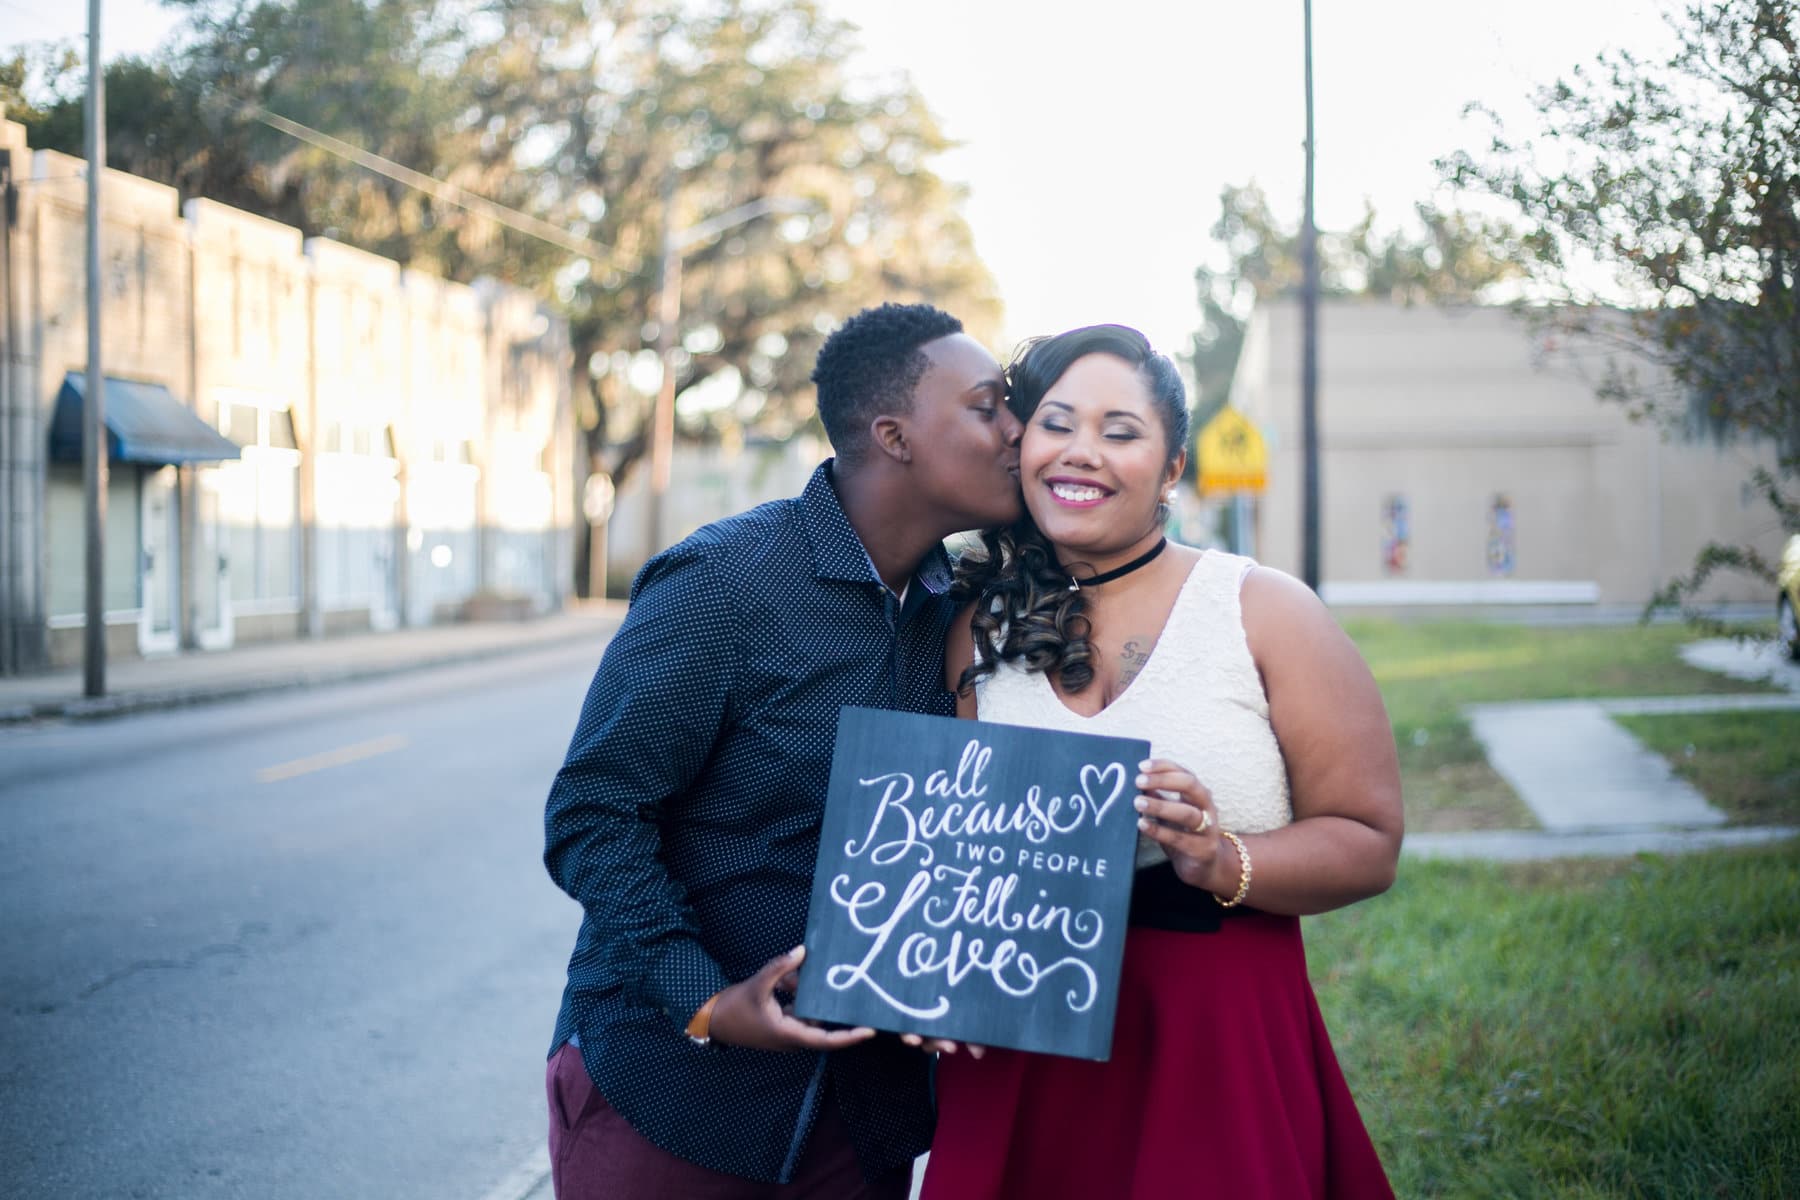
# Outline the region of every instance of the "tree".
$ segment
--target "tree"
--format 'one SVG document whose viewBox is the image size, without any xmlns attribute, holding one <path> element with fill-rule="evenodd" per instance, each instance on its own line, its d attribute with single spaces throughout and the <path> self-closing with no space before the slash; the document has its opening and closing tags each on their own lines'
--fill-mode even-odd
<svg viewBox="0 0 1800 1200">
<path fill-rule="evenodd" d="M 108 81 L 141 72 L 142 110 L 184 111 L 155 147 L 109 93 L 115 165 L 461 280 L 487 274 L 537 288 L 571 319 L 577 406 L 589 468 L 624 480 L 647 449 L 649 398 L 630 385 L 624 365 L 654 339 L 660 245 L 667 225 L 683 229 L 752 201 L 778 198 L 805 206 L 804 214 L 755 219 L 692 248 L 684 258 L 678 374 L 680 437 L 787 436 L 814 421 L 809 368 L 826 331 L 855 309 L 883 300 L 929 300 L 959 314 L 979 338 L 998 333 L 998 295 L 961 214 L 964 193 L 929 167 L 949 143 L 910 82 L 853 78 L 854 31 L 807 0 L 168 0 L 189 14 L 169 50 L 151 63 L 109 66 Z M 605 248 L 587 257 L 547 246 L 289 139 L 255 120 L 252 106 L 272 111 L 534 216 Z M 42 132 L 79 126 L 80 98 L 69 93 L 46 105 Z"/>
<path fill-rule="evenodd" d="M 1622 355 L 1600 392 L 1678 435 L 1742 439 L 1774 447 L 1776 469 L 1754 469 L 1750 481 L 1789 534 L 1800 529 L 1800 292 L 1800 0 L 1708 0 L 1668 16 L 1674 49 L 1654 62 L 1623 52 L 1609 52 L 1536 93 L 1537 137 L 1516 139 L 1478 105 L 1493 129 L 1486 149 L 1456 153 L 1439 164 L 1447 181 L 1508 204 L 1522 219 L 1521 261 L 1540 296 L 1558 303 L 1539 316 L 1577 335 L 1608 340 Z M 1712 576 L 1725 569 L 1774 582 L 1773 566 L 1752 546 L 1714 544 L 1705 546 L 1690 569 L 1663 587 L 1650 607 L 1681 605 L 1698 621 L 1693 603 Z"/>
<path fill-rule="evenodd" d="M 683 4 L 606 0 L 167 0 L 188 18 L 163 58 L 108 66 L 112 165 L 451 277 L 491 275 L 539 288 L 570 315 L 584 420 L 597 468 L 625 475 L 643 451 L 641 398 L 613 366 L 653 339 L 660 241 L 667 217 L 681 228 L 758 198 L 781 197 L 810 205 L 810 215 L 749 223 L 696 248 L 685 258 L 680 389 L 726 374 L 738 403 L 687 415 L 684 434 L 709 437 L 730 426 L 781 437 L 811 419 L 810 362 L 826 326 L 877 299 L 930 299 L 960 313 L 978 335 L 998 332 L 998 297 L 960 213 L 963 195 L 927 165 L 949 145 L 917 92 L 904 81 L 853 80 L 842 66 L 855 51 L 851 26 L 826 18 L 810 0 L 697 0 Z M 536 215 L 609 249 L 604 257 L 575 258 L 290 139 L 254 119 L 259 106 L 471 191 Z M 79 154 L 82 100 L 72 87 L 43 107 L 33 141 Z M 664 182 L 676 184 L 673 210 L 664 212 Z"/>
<path fill-rule="evenodd" d="M 1352 229 L 1341 232 L 1320 231 L 1317 243 L 1323 297 L 1365 296 L 1406 303 L 1470 303 L 1486 298 L 1498 285 L 1521 275 L 1507 250 L 1515 236 L 1502 224 L 1420 203 L 1414 206 L 1418 231 L 1379 232 L 1372 206 Z M 1221 214 L 1210 233 L 1221 246 L 1228 264 L 1222 271 L 1204 265 L 1195 272 L 1203 318 L 1187 356 L 1195 374 L 1198 396 L 1196 427 L 1202 426 L 1227 400 L 1241 350 L 1246 320 L 1256 302 L 1300 293 L 1299 229 L 1281 226 L 1261 189 L 1253 183 L 1242 186 L 1226 185 L 1220 197 Z"/>
<path fill-rule="evenodd" d="M 6 57 L 0 57 L 0 117 L 30 126 L 42 121 L 44 113 L 38 98 L 32 94 L 54 85 L 64 74 L 74 69 L 79 61 L 70 47 L 51 43 L 41 43 L 31 46 L 13 48 Z"/>
<path fill-rule="evenodd" d="M 544 1 L 512 5 L 511 27 L 478 61 L 482 104 L 507 136 L 530 144 L 545 204 L 615 251 L 612 261 L 574 265 L 561 279 L 579 361 L 593 363 L 591 447 L 616 476 L 628 470 L 644 449 L 642 404 L 610 365 L 650 340 L 658 278 L 658 245 L 667 222 L 681 229 L 755 199 L 779 197 L 809 205 L 809 215 L 754 221 L 721 234 L 686 257 L 678 389 L 726 376 L 734 406 L 687 414 L 683 425 L 696 437 L 740 425 L 781 437 L 811 419 L 810 364 L 826 330 L 851 311 L 882 299 L 927 299 L 959 313 L 978 335 L 996 332 L 999 302 L 960 213 L 963 194 L 927 166 L 948 144 L 917 92 L 904 82 L 852 81 L 841 65 L 855 52 L 850 27 L 823 15 L 809 0 L 751 3 L 731 0 L 668 6 Z"/>
<path fill-rule="evenodd" d="M 524 185 L 499 149 L 485 146 L 456 79 L 457 68 L 477 40 L 462 20 L 474 11 L 470 3 L 433 5 L 412 0 L 166 0 L 187 15 L 171 47 L 152 59 L 121 59 L 106 66 L 109 165 L 169 184 L 187 197 L 204 196 L 396 259 L 410 266 L 464 280 L 483 273 L 524 281 L 549 268 L 549 255 L 528 239 L 500 240 L 490 223 L 298 141 L 259 122 L 257 110 L 273 111 L 442 180 L 505 203 L 524 198 Z M 85 106 L 80 71 L 64 71 L 52 81 L 50 100 L 29 126 L 34 144 L 80 155 Z"/>
</svg>

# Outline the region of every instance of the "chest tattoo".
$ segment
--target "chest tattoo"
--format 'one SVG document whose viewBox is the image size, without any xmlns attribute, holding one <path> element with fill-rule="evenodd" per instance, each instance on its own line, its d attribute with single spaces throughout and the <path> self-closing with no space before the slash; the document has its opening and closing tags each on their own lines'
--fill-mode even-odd
<svg viewBox="0 0 1800 1200">
<path fill-rule="evenodd" d="M 1155 638 L 1137 637 L 1125 641 L 1119 654 L 1120 662 L 1119 689 L 1123 689 L 1139 674 L 1148 660 L 1155 645 Z"/>
</svg>

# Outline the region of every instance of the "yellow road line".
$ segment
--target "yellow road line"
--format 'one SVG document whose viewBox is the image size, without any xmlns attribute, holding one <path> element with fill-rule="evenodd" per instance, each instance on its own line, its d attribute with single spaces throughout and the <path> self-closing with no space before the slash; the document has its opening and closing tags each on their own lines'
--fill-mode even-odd
<svg viewBox="0 0 1800 1200">
<path fill-rule="evenodd" d="M 257 774 L 258 781 L 264 783 L 278 782 L 313 772 L 362 760 L 400 749 L 408 745 L 408 739 L 402 735 L 389 735 L 262 769 Z"/>
</svg>

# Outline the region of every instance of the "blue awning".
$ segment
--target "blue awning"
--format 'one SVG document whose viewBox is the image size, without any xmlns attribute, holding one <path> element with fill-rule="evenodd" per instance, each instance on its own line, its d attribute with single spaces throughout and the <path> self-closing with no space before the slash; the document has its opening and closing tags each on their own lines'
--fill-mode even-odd
<svg viewBox="0 0 1800 1200">
<path fill-rule="evenodd" d="M 239 459 L 241 449 L 183 406 L 164 386 L 107 377 L 104 418 L 107 430 L 110 461 L 160 465 Z M 70 371 L 58 392 L 50 429 L 50 457 L 55 462 L 80 462 L 82 458 L 82 422 L 85 388 L 85 374 Z"/>
</svg>

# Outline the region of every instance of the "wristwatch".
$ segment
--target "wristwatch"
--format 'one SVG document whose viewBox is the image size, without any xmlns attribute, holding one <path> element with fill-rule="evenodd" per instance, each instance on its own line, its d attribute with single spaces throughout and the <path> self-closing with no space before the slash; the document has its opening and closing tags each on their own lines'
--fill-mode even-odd
<svg viewBox="0 0 1800 1200">
<path fill-rule="evenodd" d="M 713 1011 L 719 995 L 714 993 L 692 1017 L 686 1028 L 686 1035 L 695 1045 L 704 1047 L 711 1045 L 710 1024 Z"/>
</svg>

